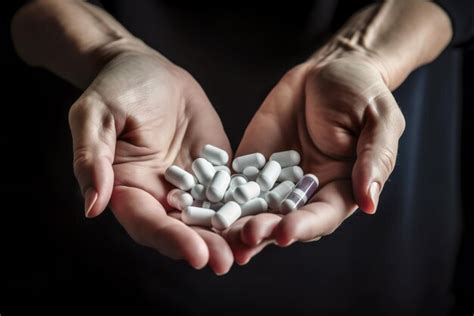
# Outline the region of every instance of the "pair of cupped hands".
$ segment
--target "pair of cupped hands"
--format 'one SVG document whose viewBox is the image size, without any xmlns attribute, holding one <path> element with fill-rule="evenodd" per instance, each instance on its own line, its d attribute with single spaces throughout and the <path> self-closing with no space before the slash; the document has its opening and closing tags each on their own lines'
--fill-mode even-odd
<svg viewBox="0 0 474 316">
<path fill-rule="evenodd" d="M 150 48 L 126 49 L 112 56 L 70 110 L 69 119 L 74 145 L 74 170 L 85 200 L 86 217 L 96 217 L 109 206 L 118 221 L 135 241 L 174 259 L 183 259 L 196 269 L 208 266 L 218 275 L 227 273 L 234 262 L 244 265 L 270 243 L 285 247 L 295 242 L 316 240 L 331 233 L 358 208 L 370 214 L 375 212 L 381 191 L 395 164 L 398 143 L 405 126 L 404 118 L 386 83 L 387 74 L 382 60 L 360 51 L 343 49 L 321 50 L 306 61 L 287 72 L 267 96 L 248 126 L 234 155 L 220 119 L 201 87 L 190 74 Z M 170 208 L 166 201 L 166 195 L 172 188 L 162 176 L 169 166 L 175 164 L 189 170 L 191 164 L 205 144 L 211 144 L 226 150 L 231 157 L 261 151 L 267 158 L 273 152 L 294 149 L 301 153 L 303 171 L 318 175 L 321 184 L 315 196 L 299 210 L 285 216 L 269 213 L 241 218 L 225 231 L 219 233 L 205 228 L 188 226 L 181 221 L 179 212 Z"/>
</svg>

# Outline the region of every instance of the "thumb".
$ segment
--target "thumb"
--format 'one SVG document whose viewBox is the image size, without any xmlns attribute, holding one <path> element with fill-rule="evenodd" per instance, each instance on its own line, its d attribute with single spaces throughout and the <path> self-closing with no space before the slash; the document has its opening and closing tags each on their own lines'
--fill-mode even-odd
<svg viewBox="0 0 474 316">
<path fill-rule="evenodd" d="M 73 140 L 74 162 L 74 172 L 85 201 L 84 211 L 86 217 L 94 217 L 100 214 L 107 206 L 109 202 L 113 188 L 114 176 L 112 166 L 114 155 L 116 140 L 116 132 L 114 118 L 102 101 L 92 97 L 81 97 L 71 108 L 69 112 L 69 123 Z"/>
<path fill-rule="evenodd" d="M 380 194 L 384 185 L 395 166 L 398 144 L 399 139 L 403 133 L 405 126 L 405 120 L 392 94 L 387 89 L 386 93 L 380 95 L 372 100 L 368 105 L 365 111 L 363 120 L 364 124 L 361 131 L 357 145 L 357 158 L 352 173 L 354 197 L 359 207 L 365 212 L 369 214 L 375 213 L 377 206 Z"/>
</svg>

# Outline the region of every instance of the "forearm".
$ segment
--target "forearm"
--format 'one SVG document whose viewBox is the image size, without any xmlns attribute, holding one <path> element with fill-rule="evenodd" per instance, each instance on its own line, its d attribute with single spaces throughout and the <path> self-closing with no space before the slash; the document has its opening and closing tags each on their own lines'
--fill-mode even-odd
<svg viewBox="0 0 474 316">
<path fill-rule="evenodd" d="M 12 37 L 19 56 L 28 64 L 46 68 L 80 88 L 85 88 L 92 80 L 105 63 L 116 54 L 126 50 L 144 49 L 145 45 L 133 36 L 106 12 L 95 6 L 81 1 L 67 0 L 43 0 L 30 2 L 17 12 L 12 21 Z"/>
<path fill-rule="evenodd" d="M 378 61 L 383 78 L 388 87 L 392 90 L 399 86 L 410 73 L 418 67 L 434 60 L 448 44 L 452 36 L 452 29 L 450 20 L 446 13 L 434 3 L 428 1 L 408 0 L 389 0 L 369 7 L 354 15 L 321 52 L 317 54 L 317 58 L 324 58 L 328 56 L 342 54 L 355 51 L 364 54 L 373 59 Z"/>
</svg>

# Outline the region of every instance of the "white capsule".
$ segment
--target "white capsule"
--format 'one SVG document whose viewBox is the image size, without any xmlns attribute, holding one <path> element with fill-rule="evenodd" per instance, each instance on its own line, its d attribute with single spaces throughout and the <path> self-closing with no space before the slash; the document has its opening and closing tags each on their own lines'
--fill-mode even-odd
<svg viewBox="0 0 474 316">
<path fill-rule="evenodd" d="M 268 209 L 268 205 L 266 201 L 262 198 L 259 197 L 246 202 L 242 205 L 241 206 L 241 217 L 247 216 L 254 215 L 264 212 Z"/>
<path fill-rule="evenodd" d="M 212 218 L 216 212 L 210 209 L 192 206 L 187 206 L 184 210 L 181 217 L 182 221 L 186 224 L 191 225 L 195 225 L 207 227 L 212 227 Z"/>
<path fill-rule="evenodd" d="M 232 168 L 237 172 L 241 172 L 247 167 L 252 166 L 258 168 L 256 169 L 261 169 L 265 164 L 266 160 L 263 154 L 259 153 L 253 153 L 235 158 L 232 163 Z"/>
<path fill-rule="evenodd" d="M 269 192 L 268 192 L 266 197 L 269 207 L 273 210 L 278 211 L 282 202 L 288 195 L 293 189 L 295 186 L 294 182 L 288 181 L 284 181 L 277 186 Z"/>
<path fill-rule="evenodd" d="M 179 189 L 173 189 L 168 193 L 167 197 L 167 201 L 169 205 L 175 209 L 182 211 L 188 206 L 190 206 L 193 202 L 193 197 L 188 193 Z"/>
<path fill-rule="evenodd" d="M 222 208 L 223 203 L 218 202 L 216 203 L 212 203 L 208 201 L 204 200 L 205 201 L 199 200 L 195 200 L 192 204 L 192 206 L 196 206 L 197 207 L 210 209 L 214 210 L 218 210 L 221 206 Z"/>
<path fill-rule="evenodd" d="M 201 184 L 207 185 L 213 177 L 216 171 L 214 167 L 210 162 L 203 158 L 198 158 L 192 162 L 192 169 L 196 177 Z"/>
<path fill-rule="evenodd" d="M 225 165 L 220 165 L 218 166 L 214 166 L 214 169 L 217 171 L 222 170 L 228 173 L 229 174 L 231 174 L 231 172 L 230 168 Z"/>
<path fill-rule="evenodd" d="M 205 200 L 206 196 L 206 187 L 202 184 L 196 184 L 191 190 L 191 194 L 194 199 L 197 200 Z"/>
<path fill-rule="evenodd" d="M 223 230 L 227 228 L 239 218 L 241 214 L 241 209 L 240 205 L 233 201 L 230 201 L 225 204 L 216 212 L 212 218 L 212 225 L 215 229 L 219 230 Z"/>
<path fill-rule="evenodd" d="M 245 168 L 244 169 L 242 172 L 245 177 L 250 181 L 255 181 L 259 173 L 259 169 L 253 166 L 249 166 Z"/>
<path fill-rule="evenodd" d="M 311 174 L 305 174 L 300 180 L 295 187 L 290 193 L 283 201 L 280 206 L 280 210 L 282 214 L 287 214 L 296 210 L 307 203 L 313 196 L 319 186 L 319 179 L 315 175 Z"/>
<path fill-rule="evenodd" d="M 196 183 L 194 176 L 181 168 L 175 165 L 171 165 L 173 166 L 168 167 L 165 172 L 165 179 L 170 183 L 182 190 L 186 191 L 192 188 Z"/>
<path fill-rule="evenodd" d="M 224 203 L 226 203 L 230 201 L 234 200 L 233 195 L 233 189 L 229 188 L 224 195 L 223 200 Z"/>
<path fill-rule="evenodd" d="M 210 162 L 215 165 L 226 165 L 229 159 L 228 153 L 224 150 L 212 145 L 208 144 L 203 147 L 200 157 L 207 159 Z"/>
<path fill-rule="evenodd" d="M 282 169 L 277 181 L 281 182 L 289 180 L 290 181 L 294 183 L 296 183 L 302 178 L 304 173 L 301 167 L 297 166 L 290 166 L 292 167 L 287 167 Z"/>
<path fill-rule="evenodd" d="M 256 181 L 259 185 L 261 190 L 264 191 L 269 191 L 273 186 L 278 178 L 279 175 L 281 171 L 281 167 L 278 162 L 274 161 L 268 161 L 264 168 L 262 170 L 259 174 L 256 180 Z"/>
<path fill-rule="evenodd" d="M 264 199 L 268 204 L 268 199 L 267 197 L 270 191 L 261 191 L 258 197 Z"/>
<path fill-rule="evenodd" d="M 229 185 L 230 181 L 230 175 L 224 171 L 217 171 L 207 187 L 206 194 L 207 199 L 212 202 L 217 202 L 223 199 L 225 193 Z"/>
<path fill-rule="evenodd" d="M 245 176 L 238 174 L 231 176 L 231 180 L 229 185 L 229 189 L 233 189 L 238 186 L 243 184 L 247 183 L 248 180 L 247 179 Z"/>
<path fill-rule="evenodd" d="M 301 159 L 300 155 L 297 151 L 293 150 L 287 150 L 289 151 L 284 151 L 275 153 L 270 156 L 269 160 L 272 160 L 278 162 L 282 168 L 290 167 L 291 166 L 295 166 L 299 164 Z"/>
<path fill-rule="evenodd" d="M 242 204 L 246 202 L 259 196 L 260 192 L 260 187 L 257 183 L 253 181 L 250 181 L 246 183 L 235 188 L 233 192 L 233 197 L 236 202 L 240 204 Z"/>
</svg>

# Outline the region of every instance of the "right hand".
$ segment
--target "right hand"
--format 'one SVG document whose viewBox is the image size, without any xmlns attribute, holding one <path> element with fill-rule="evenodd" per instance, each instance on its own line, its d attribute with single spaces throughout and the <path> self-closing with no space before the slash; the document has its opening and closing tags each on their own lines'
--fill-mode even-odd
<svg viewBox="0 0 474 316">
<path fill-rule="evenodd" d="M 219 118 L 202 89 L 192 76 L 157 53 L 148 48 L 141 52 L 126 52 L 118 54 L 107 63 L 71 109 L 69 115 L 74 147 L 74 171 L 85 199 L 86 217 L 97 217 L 109 204 L 112 212 L 131 237 L 138 243 L 155 249 L 165 255 L 175 259 L 184 259 L 193 267 L 199 269 L 208 264 L 216 274 L 227 273 L 233 262 L 232 252 L 225 239 L 212 231 L 196 227 L 189 227 L 179 220 L 179 214 L 171 212 L 166 200 L 166 196 L 171 187 L 163 177 L 166 167 L 176 164 L 188 170 L 193 159 L 204 145 L 209 143 L 224 149 L 231 154 L 229 142 Z"/>
</svg>

